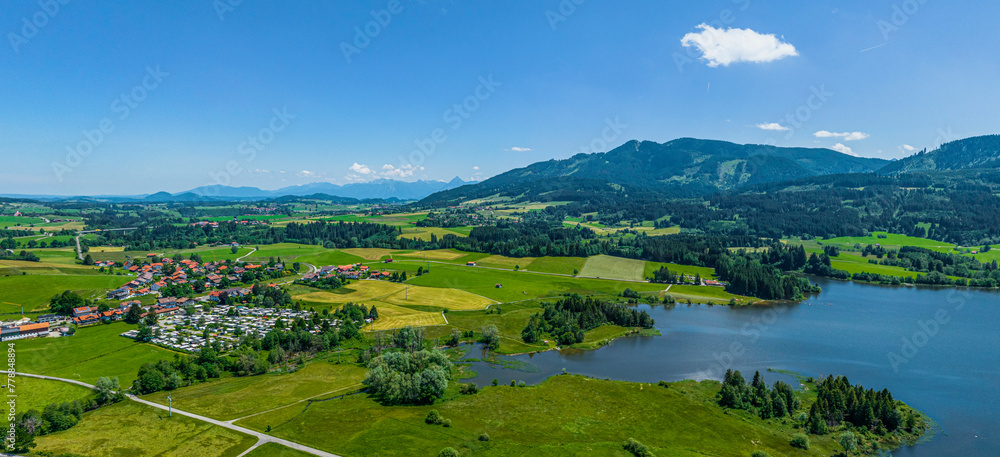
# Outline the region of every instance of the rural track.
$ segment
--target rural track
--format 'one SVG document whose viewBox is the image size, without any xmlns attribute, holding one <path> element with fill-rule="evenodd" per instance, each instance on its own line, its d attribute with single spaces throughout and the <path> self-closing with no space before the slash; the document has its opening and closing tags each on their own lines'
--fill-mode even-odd
<svg viewBox="0 0 1000 457">
<path fill-rule="evenodd" d="M 126 394 L 127 399 L 159 409 L 175 412 L 181 415 L 205 422 L 234 431 L 256 437 L 258 441 L 252 446 L 238 455 L 237 457 L 242 457 L 264 444 L 269 443 L 275 443 L 312 455 L 323 457 L 342 457 L 337 455 L 291 441 L 279 438 L 229 423 L 213 419 L 174 408 L 169 408 L 163 405 L 142 399 L 130 394 Z M 85 387 L 92 390 L 96 387 L 81 381 L 27 373 L 13 372 L 18 376 L 63 382 Z"/>
<path fill-rule="evenodd" d="M 251 255 L 257 251 L 257 249 L 255 246 L 250 252 L 236 259 L 237 262 L 244 261 L 242 260 Z"/>
</svg>

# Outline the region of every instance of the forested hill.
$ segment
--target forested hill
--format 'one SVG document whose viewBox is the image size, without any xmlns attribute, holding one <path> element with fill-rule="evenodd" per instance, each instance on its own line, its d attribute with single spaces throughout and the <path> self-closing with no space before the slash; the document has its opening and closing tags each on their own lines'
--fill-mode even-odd
<svg viewBox="0 0 1000 457">
<path fill-rule="evenodd" d="M 887 162 L 880 159 L 854 157 L 827 149 L 783 148 L 765 145 L 742 145 L 721 141 L 682 138 L 665 143 L 631 141 L 609 152 L 577 155 L 565 160 L 550 160 L 507 172 L 478 184 L 436 193 L 422 201 L 427 204 L 437 204 L 484 197 L 497 194 L 513 196 L 536 195 L 555 192 L 563 195 L 596 192 L 618 192 L 655 191 L 666 196 L 681 197 L 699 196 L 743 186 L 790 180 L 803 177 L 850 173 L 870 173 L 882 168 Z"/>
<path fill-rule="evenodd" d="M 1000 135 L 990 135 L 986 136 L 973 137 L 944 144 L 936 150 L 929 152 L 923 151 L 917 154 L 889 164 L 879 172 L 883 174 L 901 173 L 925 171 L 946 171 L 985 168 L 1000 168 Z"/>
</svg>

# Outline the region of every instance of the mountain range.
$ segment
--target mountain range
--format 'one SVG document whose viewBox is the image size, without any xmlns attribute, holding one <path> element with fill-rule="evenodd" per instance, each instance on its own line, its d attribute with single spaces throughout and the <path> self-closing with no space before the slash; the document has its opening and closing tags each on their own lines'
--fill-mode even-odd
<svg viewBox="0 0 1000 457">
<path fill-rule="evenodd" d="M 683 138 L 664 143 L 632 140 L 607 153 L 579 154 L 564 160 L 551 160 L 512 170 L 477 184 L 436 193 L 421 202 L 429 204 L 440 204 L 495 195 L 516 196 L 565 195 L 582 192 L 617 192 L 654 191 L 669 197 L 692 197 L 746 186 L 821 175 L 876 172 L 889 164 L 887 160 L 852 156 L 828 149 L 806 148 L 785 148 L 766 145 L 743 145 L 722 141 Z"/>
<path fill-rule="evenodd" d="M 192 194 L 197 196 L 215 198 L 264 199 L 292 196 L 300 197 L 321 194 L 346 198 L 361 199 L 384 199 L 417 200 L 437 192 L 462 186 L 468 183 L 457 177 L 449 181 L 433 181 L 421 180 L 410 182 L 381 179 L 368 182 L 339 185 L 322 182 L 287 187 L 275 190 L 264 190 L 254 187 L 233 187 L 217 185 L 199 187 L 172 195 L 176 197 L 186 194 Z"/>
</svg>

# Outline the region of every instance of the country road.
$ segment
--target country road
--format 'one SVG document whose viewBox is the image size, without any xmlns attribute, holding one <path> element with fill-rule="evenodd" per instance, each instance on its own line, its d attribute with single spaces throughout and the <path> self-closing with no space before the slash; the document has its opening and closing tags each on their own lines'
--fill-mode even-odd
<svg viewBox="0 0 1000 457">
<path fill-rule="evenodd" d="M 172 412 L 184 416 L 210 423 L 214 425 L 249 435 L 256 437 L 259 441 L 236 457 L 242 457 L 263 444 L 270 443 L 276 443 L 309 454 L 322 457 L 340 457 L 340 456 L 291 441 L 274 437 L 266 434 L 218 420 L 173 408 Z M 15 375 L 47 380 L 63 382 L 94 389 L 95 386 L 79 381 L 74 380 L 34 374 L 15 372 Z M 129 400 L 166 411 L 171 409 L 166 406 L 141 399 L 131 394 L 125 394 Z"/>
</svg>

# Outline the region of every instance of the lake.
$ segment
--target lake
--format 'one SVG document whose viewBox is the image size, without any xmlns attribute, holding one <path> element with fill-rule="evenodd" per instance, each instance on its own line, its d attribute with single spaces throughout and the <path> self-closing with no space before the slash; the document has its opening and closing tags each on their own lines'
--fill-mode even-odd
<svg viewBox="0 0 1000 457">
<path fill-rule="evenodd" d="M 735 308 L 723 306 L 688 305 L 641 307 L 650 312 L 663 336 L 622 338 L 596 351 L 554 351 L 512 358 L 533 365 L 530 371 L 505 369 L 483 363 L 473 364 L 479 375 L 473 381 L 483 386 L 497 377 L 504 384 L 513 379 L 533 384 L 564 370 L 593 377 L 640 382 L 673 381 L 687 379 L 721 379 L 726 368 L 740 369 L 748 380 L 757 369 L 770 381 L 788 378 L 783 375 L 765 372 L 769 368 L 797 372 L 807 376 L 843 375 L 868 388 L 888 388 L 895 397 L 931 416 L 942 429 L 930 442 L 896 451 L 893 455 L 910 457 L 967 456 L 997 456 L 1000 442 L 1000 293 L 970 289 L 874 286 L 812 278 L 823 287 L 823 293 L 799 304 Z"/>
</svg>

